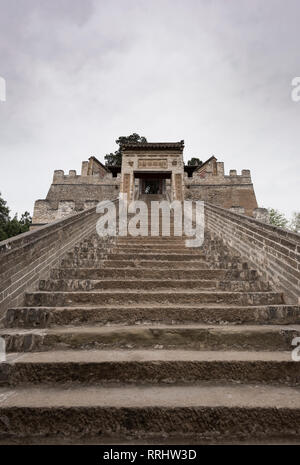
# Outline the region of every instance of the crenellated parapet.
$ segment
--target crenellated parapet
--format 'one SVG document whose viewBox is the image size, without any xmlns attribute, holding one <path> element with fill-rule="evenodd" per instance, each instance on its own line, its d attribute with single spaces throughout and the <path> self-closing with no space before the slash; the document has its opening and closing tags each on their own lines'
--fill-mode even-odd
<svg viewBox="0 0 300 465">
<path fill-rule="evenodd" d="M 105 181 L 115 183 L 119 182 L 120 176 L 113 177 L 112 173 L 107 171 L 103 174 L 97 173 L 93 173 L 88 175 L 84 174 L 77 175 L 75 170 L 69 170 L 69 174 L 65 174 L 63 170 L 55 170 L 53 175 L 53 179 L 52 184 L 56 185 L 67 184 L 98 184 Z"/>
<path fill-rule="evenodd" d="M 250 170 L 245 168 L 239 173 L 234 168 L 225 173 L 224 163 L 213 156 L 199 166 L 184 166 L 183 157 L 184 141 L 178 142 L 150 143 L 135 144 L 131 143 L 123 144 L 122 149 L 122 166 L 106 166 L 93 156 L 82 162 L 81 173 L 77 174 L 76 170 L 70 170 L 66 173 L 62 170 L 55 170 L 51 186 L 45 199 L 36 201 L 33 216 L 33 228 L 45 224 L 86 209 L 102 200 L 111 200 L 117 198 L 120 192 L 126 193 L 129 200 L 138 199 L 149 189 L 156 190 L 159 195 L 170 200 L 202 200 L 233 211 L 267 221 L 267 213 L 259 211 L 254 191 Z"/>
<path fill-rule="evenodd" d="M 235 169 L 230 169 L 229 174 L 225 174 L 224 163 L 217 161 L 216 157 L 212 156 L 198 168 L 196 168 L 190 177 L 185 172 L 185 199 L 203 200 L 228 209 L 242 209 L 246 215 L 253 216 L 254 210 L 258 207 L 254 191 L 250 170 L 244 168 L 239 175 Z"/>
<path fill-rule="evenodd" d="M 224 162 L 217 162 L 216 157 L 212 157 L 192 172 L 192 176 L 188 177 L 186 172 L 187 183 L 191 184 L 195 184 L 201 181 L 202 184 L 243 184 L 247 184 L 252 183 L 251 177 L 251 173 L 249 169 L 243 169 L 239 175 L 235 169 L 230 169 L 228 175 L 225 174 Z"/>
<path fill-rule="evenodd" d="M 120 180 L 120 173 L 115 176 L 100 162 L 94 157 L 90 157 L 89 161 L 83 161 L 81 174 L 77 175 L 76 170 L 70 170 L 67 175 L 63 170 L 54 170 L 52 183 L 45 199 L 36 201 L 34 207 L 33 222 L 32 229 L 64 217 L 74 213 L 82 211 L 96 205 L 99 201 L 117 197 L 119 192 Z"/>
</svg>

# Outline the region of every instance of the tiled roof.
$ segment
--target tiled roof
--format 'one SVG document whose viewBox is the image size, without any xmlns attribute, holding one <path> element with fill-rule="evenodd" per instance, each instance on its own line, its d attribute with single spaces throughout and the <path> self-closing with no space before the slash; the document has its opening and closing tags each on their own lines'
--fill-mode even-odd
<svg viewBox="0 0 300 465">
<path fill-rule="evenodd" d="M 122 144 L 121 148 L 122 148 L 123 151 L 130 149 L 128 150 L 145 150 L 149 149 L 153 150 L 162 149 L 177 149 L 182 150 L 184 147 L 184 140 L 183 140 L 179 142 L 158 142 L 136 143 L 128 143 Z"/>
</svg>

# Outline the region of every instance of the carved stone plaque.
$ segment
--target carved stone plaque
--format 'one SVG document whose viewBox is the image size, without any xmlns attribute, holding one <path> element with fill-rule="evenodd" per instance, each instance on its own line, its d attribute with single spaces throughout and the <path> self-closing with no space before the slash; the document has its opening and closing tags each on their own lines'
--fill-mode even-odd
<svg viewBox="0 0 300 465">
<path fill-rule="evenodd" d="M 154 159 L 139 159 L 138 162 L 138 168 L 155 169 L 167 169 L 168 165 L 167 164 L 167 159 L 158 159 L 152 158 Z"/>
</svg>

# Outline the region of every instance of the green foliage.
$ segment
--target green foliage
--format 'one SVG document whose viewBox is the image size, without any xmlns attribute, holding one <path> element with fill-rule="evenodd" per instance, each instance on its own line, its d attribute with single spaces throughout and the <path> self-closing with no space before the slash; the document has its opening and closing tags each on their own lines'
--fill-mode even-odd
<svg viewBox="0 0 300 465">
<path fill-rule="evenodd" d="M 294 212 L 292 216 L 292 218 L 290 224 L 290 228 L 292 231 L 297 233 L 300 234 L 300 212 Z"/>
<path fill-rule="evenodd" d="M 188 159 L 187 165 L 190 166 L 198 166 L 202 165 L 203 162 L 198 158 L 196 157 L 192 157 L 189 161 Z"/>
<path fill-rule="evenodd" d="M 2 224 L 9 220 L 9 209 L 6 205 L 7 202 L 1 197 L 1 192 L 0 195 L 0 224 Z"/>
<path fill-rule="evenodd" d="M 121 145 L 129 142 L 132 143 L 143 143 L 148 142 L 146 138 L 136 133 L 134 133 L 128 136 L 120 136 L 115 142 L 119 145 L 119 149 L 113 153 L 106 154 L 104 158 L 105 158 L 105 164 L 108 166 L 121 166 L 122 162 L 122 158 Z"/>
<path fill-rule="evenodd" d="M 108 166 L 121 166 L 122 162 L 122 155 L 120 149 L 112 153 L 106 154 L 104 158 L 105 158 L 105 165 Z"/>
<path fill-rule="evenodd" d="M 31 217 L 28 211 L 22 214 L 19 221 L 16 214 L 11 220 L 9 213 L 9 209 L 7 206 L 7 202 L 2 198 L 0 192 L 0 241 L 4 240 L 17 235 L 24 232 L 28 232 L 31 222 Z"/>
<path fill-rule="evenodd" d="M 288 220 L 286 218 L 284 214 L 275 209 L 271 208 L 268 209 L 269 213 L 269 217 L 270 223 L 271 224 L 275 226 L 283 228 L 286 228 L 288 224 Z"/>
</svg>

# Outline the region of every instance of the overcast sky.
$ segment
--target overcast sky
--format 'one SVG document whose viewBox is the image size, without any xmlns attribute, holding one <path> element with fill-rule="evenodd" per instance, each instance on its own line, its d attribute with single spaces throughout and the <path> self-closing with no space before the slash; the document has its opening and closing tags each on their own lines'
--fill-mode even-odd
<svg viewBox="0 0 300 465">
<path fill-rule="evenodd" d="M 33 211 L 33 202 L 46 196 L 55 169 L 80 171 L 82 161 L 93 155 L 103 161 L 105 153 L 116 150 L 115 138 L 136 132 L 147 137 L 148 141 L 185 141 L 185 161 L 193 155 L 205 160 L 212 155 L 225 162 L 225 172 L 250 168 L 259 206 L 277 208 L 289 216 L 294 209 L 299 211 L 300 133 L 300 104 L 291 100 L 291 80 L 300 74 L 300 0 L 56 0 L 0 0 L 0 76 L 5 77 L 7 89 L 6 102 L 0 102 L 0 190 L 13 212 Z"/>
</svg>

